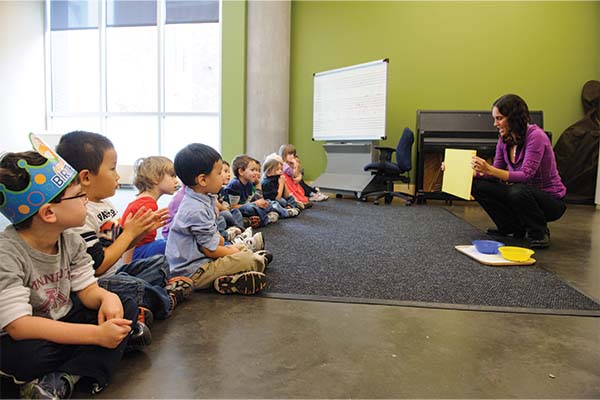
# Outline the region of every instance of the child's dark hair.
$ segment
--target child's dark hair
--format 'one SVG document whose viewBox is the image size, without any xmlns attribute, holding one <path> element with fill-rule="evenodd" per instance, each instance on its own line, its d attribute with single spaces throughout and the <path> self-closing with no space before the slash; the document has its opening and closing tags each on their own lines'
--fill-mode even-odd
<svg viewBox="0 0 600 400">
<path fill-rule="evenodd" d="M 25 190 L 30 183 L 31 179 L 30 175 L 25 169 L 18 166 L 17 164 L 19 160 L 24 160 L 28 165 L 35 166 L 39 166 L 45 164 L 48 160 L 40 154 L 34 151 L 26 151 L 28 152 L 10 153 L 6 153 L 0 160 L 0 183 L 10 190 L 15 192 Z M 16 230 L 21 230 L 29 228 L 32 223 L 33 215 L 17 224 L 13 224 Z M 51 200 L 50 203 L 56 203 L 60 202 L 64 195 L 66 188 L 62 191 Z M 0 204 L 4 203 L 4 195 L 0 192 Z M 71 184 L 78 183 L 78 180 L 74 180 Z"/>
<path fill-rule="evenodd" d="M 133 182 L 134 186 L 138 189 L 140 193 L 151 189 L 160 183 L 166 175 L 175 176 L 175 170 L 172 162 L 169 158 L 162 156 L 151 156 L 136 160 L 134 167 L 135 176 Z"/>
<path fill-rule="evenodd" d="M 224 160 L 222 160 L 223 165 L 228 165 L 226 166 L 230 167 L 230 163 L 228 161 Z"/>
<path fill-rule="evenodd" d="M 178 152 L 174 161 L 175 172 L 184 185 L 191 187 L 196 186 L 196 177 L 202 174 L 209 175 L 213 169 L 216 162 L 222 159 L 221 155 L 214 149 L 207 145 L 199 143 L 193 143 L 188 145 Z"/>
<path fill-rule="evenodd" d="M 231 169 L 236 177 L 239 178 L 239 169 L 244 170 L 246 169 L 251 162 L 256 162 L 260 167 L 260 162 L 257 160 L 247 155 L 238 155 L 232 160 Z"/>
<path fill-rule="evenodd" d="M 83 131 L 73 131 L 62 136 L 56 148 L 56 152 L 68 163 L 79 172 L 86 169 L 92 173 L 97 174 L 103 161 L 104 155 L 107 151 L 114 148 L 112 142 L 105 136 L 95 133 Z"/>
</svg>

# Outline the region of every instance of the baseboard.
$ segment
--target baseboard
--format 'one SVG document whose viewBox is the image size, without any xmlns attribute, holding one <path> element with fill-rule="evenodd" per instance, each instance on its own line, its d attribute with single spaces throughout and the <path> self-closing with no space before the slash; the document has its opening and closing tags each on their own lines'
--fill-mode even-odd
<svg viewBox="0 0 600 400">
<path fill-rule="evenodd" d="M 409 184 L 395 183 L 394 186 L 394 191 L 408 194 L 415 195 L 416 188 L 415 184 Z M 306 182 L 309 186 L 313 186 L 313 181 L 306 181 Z M 322 191 L 329 193 L 326 189 Z"/>
</svg>

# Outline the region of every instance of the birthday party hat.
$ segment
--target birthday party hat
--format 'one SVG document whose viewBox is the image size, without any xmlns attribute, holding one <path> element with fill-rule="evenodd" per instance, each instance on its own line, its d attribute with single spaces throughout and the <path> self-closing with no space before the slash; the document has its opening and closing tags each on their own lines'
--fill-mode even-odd
<svg viewBox="0 0 600 400">
<path fill-rule="evenodd" d="M 37 166 L 29 165 L 23 158 L 17 162 L 18 167 L 26 170 L 30 178 L 29 184 L 23 190 L 13 191 L 0 184 L 0 192 L 3 196 L 0 205 L 0 212 L 14 224 L 21 222 L 35 214 L 41 206 L 51 201 L 66 188 L 77 175 L 77 171 L 57 154 L 37 135 L 30 133 L 29 138 L 35 151 L 47 159 L 44 164 Z"/>
</svg>

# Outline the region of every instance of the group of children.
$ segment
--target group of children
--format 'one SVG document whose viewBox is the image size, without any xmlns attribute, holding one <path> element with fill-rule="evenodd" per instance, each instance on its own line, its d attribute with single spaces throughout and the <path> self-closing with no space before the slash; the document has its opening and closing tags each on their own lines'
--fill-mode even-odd
<svg viewBox="0 0 600 400">
<path fill-rule="evenodd" d="M 118 189 L 117 153 L 109 139 L 99 134 L 76 131 L 62 136 L 55 153 L 34 135 L 30 137 L 35 151 L 3 154 L 0 158 L 0 210 L 12 223 L 0 236 L 0 313 L 0 374 L 21 385 L 21 396 L 29 398 L 69 398 L 78 380 L 87 381 L 92 393 L 100 392 L 108 383 L 116 365 L 126 351 L 144 348 L 152 342 L 150 327 L 154 319 L 165 319 L 196 289 L 214 288 L 219 293 L 255 294 L 266 285 L 265 269 L 274 257 L 264 247 L 263 234 L 252 230 L 283 218 L 295 217 L 313 201 L 324 201 L 327 197 L 304 183 L 299 160 L 292 145 L 283 145 L 279 155 L 270 155 L 264 162 L 262 180 L 260 161 L 245 155 L 237 156 L 230 165 L 211 147 L 197 143 L 190 144 L 177 153 L 174 161 L 156 155 L 136 162 L 134 186 L 140 191 L 121 216 L 109 200 Z M 159 209 L 157 201 L 163 194 L 174 195 L 180 182 L 184 185 L 173 197 L 168 208 Z M 162 238 L 155 235 L 161 227 Z"/>
</svg>

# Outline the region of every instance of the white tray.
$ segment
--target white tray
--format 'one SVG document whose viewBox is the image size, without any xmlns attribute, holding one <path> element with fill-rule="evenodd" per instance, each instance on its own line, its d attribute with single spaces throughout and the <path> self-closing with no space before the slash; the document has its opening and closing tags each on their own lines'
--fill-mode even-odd
<svg viewBox="0 0 600 400">
<path fill-rule="evenodd" d="M 525 261 L 519 261 L 521 262 L 507 260 L 499 254 L 484 254 L 477 251 L 474 245 L 458 245 L 454 248 L 464 254 L 474 259 L 482 264 L 490 266 L 526 266 L 534 264 L 536 261 L 535 259 L 531 258 Z"/>
</svg>

